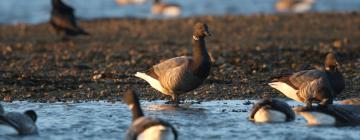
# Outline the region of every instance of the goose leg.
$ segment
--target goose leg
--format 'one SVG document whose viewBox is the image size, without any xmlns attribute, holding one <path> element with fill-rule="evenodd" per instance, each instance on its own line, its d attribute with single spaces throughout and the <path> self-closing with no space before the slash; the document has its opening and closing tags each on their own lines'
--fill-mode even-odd
<svg viewBox="0 0 360 140">
<path fill-rule="evenodd" d="M 312 99 L 308 99 L 304 102 L 306 103 L 306 107 L 307 109 L 311 109 L 312 107 Z"/>
<path fill-rule="evenodd" d="M 179 105 L 179 99 L 177 94 L 175 94 L 171 97 L 173 98 L 173 102 L 174 102 L 176 107 L 180 106 Z"/>
</svg>

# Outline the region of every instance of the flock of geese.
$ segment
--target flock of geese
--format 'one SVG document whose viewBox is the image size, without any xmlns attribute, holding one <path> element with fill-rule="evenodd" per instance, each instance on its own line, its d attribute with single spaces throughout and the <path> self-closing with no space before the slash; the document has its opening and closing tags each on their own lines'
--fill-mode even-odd
<svg viewBox="0 0 360 140">
<path fill-rule="evenodd" d="M 326 55 L 323 69 L 318 69 L 306 70 L 283 76 L 277 77 L 267 84 L 273 88 L 279 91 L 289 98 L 299 102 L 305 103 L 305 107 L 298 107 L 292 108 L 285 102 L 277 99 L 265 98 L 258 101 L 254 106 L 249 116 L 249 120 L 259 123 L 275 123 L 293 121 L 297 114 L 302 115 L 307 121 L 309 125 L 333 125 L 337 126 L 348 125 L 360 125 L 360 99 L 355 98 L 342 101 L 338 104 L 333 103 L 334 98 L 344 90 L 345 86 L 345 82 L 343 77 L 339 70 L 339 64 L 336 53 L 331 52 Z M 177 108 L 179 105 L 179 95 L 184 94 L 195 89 L 201 85 L 210 73 L 211 63 L 209 55 L 206 46 L 205 38 L 211 36 L 208 25 L 204 23 L 196 23 L 193 30 L 192 39 L 193 47 L 192 52 L 192 56 L 182 56 L 169 59 L 161 62 L 142 72 L 137 72 L 135 76 L 144 80 L 152 87 L 162 93 L 172 97 L 172 101 Z M 177 139 L 178 135 L 176 129 L 170 123 L 158 118 L 144 116 L 137 94 L 132 90 L 128 90 L 123 97 L 123 102 L 127 104 L 132 113 L 132 124 L 128 130 L 126 138 L 128 140 L 140 139 L 143 140 L 170 140 Z M 37 118 L 35 111 L 29 110 L 23 113 L 13 112 L 6 112 L 0 104 L 0 135 L 20 135 L 37 134 L 36 122 Z M 60 0 L 52 0 L 53 9 L 51 15 L 50 23 L 58 33 L 63 33 L 68 36 L 89 34 L 77 25 L 75 16 L 73 14 L 74 10 Z M 318 103 L 314 107 L 313 103 Z"/>
</svg>

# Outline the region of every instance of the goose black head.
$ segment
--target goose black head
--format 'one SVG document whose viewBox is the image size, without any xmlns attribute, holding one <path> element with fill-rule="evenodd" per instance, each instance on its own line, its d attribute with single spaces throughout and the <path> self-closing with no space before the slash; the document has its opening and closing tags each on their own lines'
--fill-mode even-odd
<svg viewBox="0 0 360 140">
<path fill-rule="evenodd" d="M 135 104 L 139 104 L 139 99 L 135 92 L 132 90 L 128 90 L 125 94 L 123 98 L 123 102 L 130 106 Z"/>
<path fill-rule="evenodd" d="M 207 24 L 203 23 L 196 23 L 194 27 L 194 34 L 193 32 L 194 37 L 198 38 L 202 38 L 206 36 L 211 36 L 211 33 L 209 32 Z"/>
<path fill-rule="evenodd" d="M 128 90 L 123 97 L 123 102 L 126 103 L 132 112 L 133 117 L 133 121 L 134 121 L 138 118 L 144 116 L 144 115 L 141 108 L 138 96 L 136 94 L 133 90 Z"/>
<path fill-rule="evenodd" d="M 58 6 L 62 4 L 62 1 L 60 0 L 52 0 L 52 6 L 54 7 Z"/>
<path fill-rule="evenodd" d="M 336 70 L 339 64 L 337 60 L 337 57 L 335 53 L 331 52 L 332 53 L 328 53 L 325 60 L 325 70 L 329 71 L 334 70 Z"/>
<path fill-rule="evenodd" d="M 32 119 L 34 123 L 35 123 L 37 119 L 37 115 L 35 111 L 33 110 L 28 110 L 24 112 L 24 114 Z"/>
</svg>

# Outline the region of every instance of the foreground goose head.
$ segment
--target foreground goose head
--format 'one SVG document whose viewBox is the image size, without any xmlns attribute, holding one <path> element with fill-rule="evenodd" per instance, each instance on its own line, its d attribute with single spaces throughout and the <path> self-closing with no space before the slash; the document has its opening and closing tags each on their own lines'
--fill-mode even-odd
<svg viewBox="0 0 360 140">
<path fill-rule="evenodd" d="M 89 35 L 88 33 L 78 26 L 76 19 L 76 18 L 74 15 L 74 9 L 71 7 L 67 5 L 60 0 L 52 0 L 52 7 L 51 14 L 50 23 L 57 33 L 63 33 L 68 36 L 85 35 Z"/>
<path fill-rule="evenodd" d="M 174 4 L 170 4 L 162 3 L 161 0 L 154 0 L 151 11 L 152 11 L 153 14 L 159 14 L 169 17 L 176 17 L 181 15 L 181 7 L 178 5 Z"/>
<path fill-rule="evenodd" d="M 253 108 L 249 117 L 249 119 L 257 123 L 271 123 L 286 122 L 291 121 L 295 119 L 295 114 L 291 108 L 286 102 L 274 99 L 263 99 L 259 101 L 253 106 Z"/>
<path fill-rule="evenodd" d="M 37 116 L 34 110 L 28 110 L 23 113 L 15 112 L 4 112 L 4 110 L 3 109 L 1 114 L 0 112 L 0 136 L 3 135 L 26 135 L 37 134 L 37 128 L 36 124 Z M 0 110 L 1 112 L 1 108 Z"/>
<path fill-rule="evenodd" d="M 200 86 L 203 82 L 208 76 L 210 72 L 211 66 L 211 62 L 206 46 L 205 37 L 211 35 L 207 25 L 203 23 L 197 23 L 194 27 L 194 31 L 192 37 L 193 48 L 192 56 L 182 56 L 169 59 L 155 65 L 151 68 L 145 72 L 136 72 L 135 76 L 145 80 L 155 89 L 159 91 L 164 94 L 172 96 L 172 99 L 177 107 L 179 103 L 178 95 L 188 92 L 195 89 Z"/>
<path fill-rule="evenodd" d="M 303 116 L 307 121 L 309 126 L 326 126 L 333 125 L 337 126 L 360 125 L 360 106 L 350 105 L 331 105 L 327 106 L 319 106 L 311 108 L 309 108 L 299 107 L 294 109 L 297 113 Z"/>
<path fill-rule="evenodd" d="M 126 140 L 134 140 L 138 139 L 143 140 L 177 140 L 177 133 L 175 128 L 169 123 L 163 120 L 157 118 L 149 117 L 145 117 L 143 113 L 140 105 L 139 100 L 135 92 L 130 90 L 125 93 L 125 94 L 123 98 L 124 101 L 129 107 L 132 112 L 133 117 L 131 127 L 127 130 Z"/>
</svg>

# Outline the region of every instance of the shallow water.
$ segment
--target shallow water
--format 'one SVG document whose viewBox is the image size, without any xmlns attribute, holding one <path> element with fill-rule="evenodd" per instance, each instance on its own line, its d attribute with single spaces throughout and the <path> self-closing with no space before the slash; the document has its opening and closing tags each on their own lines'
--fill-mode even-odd
<svg viewBox="0 0 360 140">
<path fill-rule="evenodd" d="M 166 2 L 178 4 L 182 6 L 183 11 L 181 17 L 187 17 L 201 15 L 223 15 L 230 14 L 234 15 L 241 14 L 272 13 L 276 12 L 274 5 L 277 0 L 163 0 Z M 63 0 L 76 9 L 76 15 L 81 18 L 88 19 L 111 17 L 127 17 L 150 18 L 159 18 L 151 14 L 150 11 L 152 0 L 151 0 L 141 5 L 120 5 L 116 4 L 115 0 Z M 50 0 L 32 0 L 31 2 L 28 0 L 0 0 L 0 23 L 10 24 L 11 23 L 29 23 L 33 24 L 45 22 L 49 20 L 51 7 Z M 316 0 L 312 11 L 319 12 L 360 11 L 360 0 Z"/>
<path fill-rule="evenodd" d="M 178 130 L 180 134 L 180 140 L 193 139 L 228 139 L 289 139 L 359 139 L 360 135 L 359 131 L 360 127 L 343 127 L 339 128 L 333 127 L 307 127 L 304 119 L 299 115 L 294 122 L 275 124 L 267 124 L 261 125 L 250 122 L 247 119 L 251 105 L 243 105 L 244 100 L 226 100 L 224 101 L 212 101 L 189 105 L 185 108 L 175 110 L 167 105 L 163 105 L 163 101 L 148 102 L 142 101 L 145 114 L 149 116 L 154 116 L 162 118 L 173 124 Z M 50 139 L 54 140 L 59 139 L 65 139 L 69 140 L 76 139 L 115 139 L 113 140 L 123 139 L 131 120 L 131 115 L 127 107 L 120 102 L 113 103 L 103 102 L 73 103 L 40 103 L 15 102 L 11 103 L 2 103 L 4 107 L 7 111 L 23 111 L 27 109 L 34 109 L 39 115 L 37 124 L 40 132 L 39 136 L 20 137 L 22 139 Z M 9 136 L 5 137 L 0 137 L 0 139 L 18 139 L 19 137 L 14 137 Z M 296 102 L 288 101 L 292 105 L 298 105 Z"/>
</svg>

